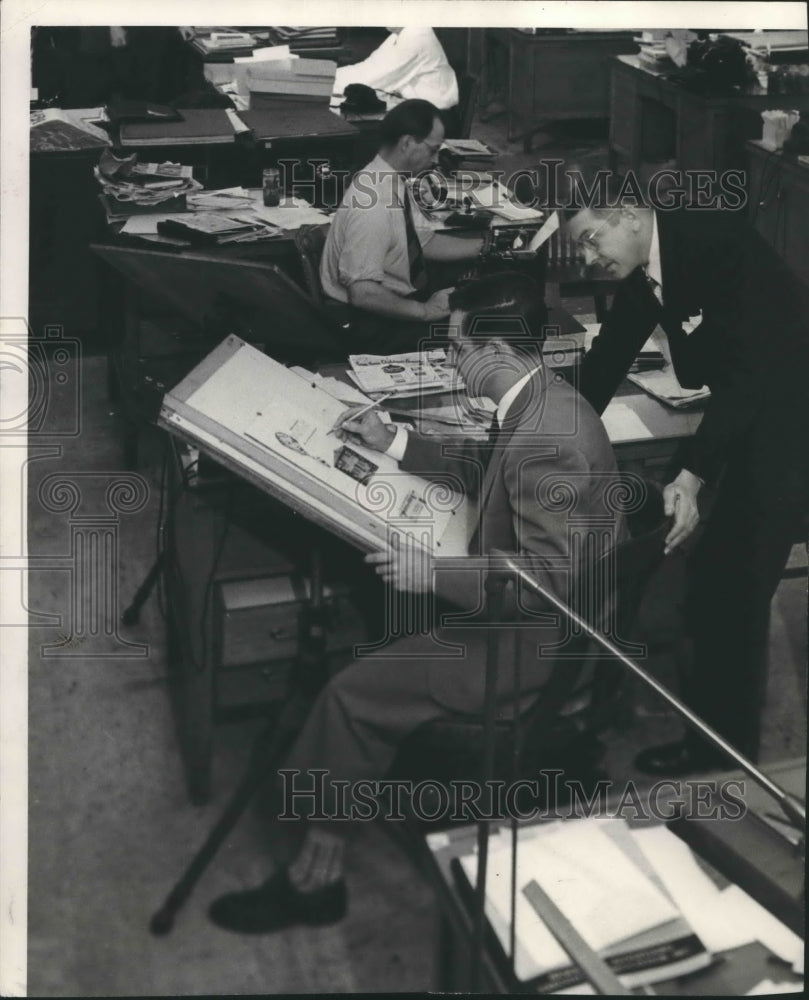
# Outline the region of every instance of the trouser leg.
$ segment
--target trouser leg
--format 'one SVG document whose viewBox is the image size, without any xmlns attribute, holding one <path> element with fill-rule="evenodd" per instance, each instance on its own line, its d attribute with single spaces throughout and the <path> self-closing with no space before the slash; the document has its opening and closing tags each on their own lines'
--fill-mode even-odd
<svg viewBox="0 0 809 1000">
<path fill-rule="evenodd" d="M 809 491 L 804 444 L 785 417 L 781 425 L 781 437 L 762 420 L 744 447 L 731 457 L 706 529 L 690 560 L 688 606 L 694 649 L 694 664 L 685 686 L 686 701 L 745 754 L 756 760 L 759 752 L 761 720 L 766 691 L 770 605 L 793 543 L 799 538 Z M 793 421 L 799 418 L 798 412 L 790 414 Z"/>
</svg>

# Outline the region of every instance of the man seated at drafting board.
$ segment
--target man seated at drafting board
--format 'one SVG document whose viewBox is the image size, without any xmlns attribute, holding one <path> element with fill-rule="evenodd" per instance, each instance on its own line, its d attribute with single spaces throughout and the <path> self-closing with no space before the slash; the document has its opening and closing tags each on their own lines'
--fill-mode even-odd
<svg viewBox="0 0 809 1000">
<path fill-rule="evenodd" d="M 615 541 L 624 537 L 624 517 L 609 504 L 617 478 L 615 459 L 605 429 L 592 409 L 564 379 L 555 379 L 541 364 L 541 340 L 545 309 L 535 284 L 524 274 L 495 275 L 459 286 L 450 296 L 450 349 L 470 396 L 488 396 L 498 405 L 493 440 L 432 440 L 383 423 L 374 411 L 347 410 L 335 425 L 340 435 L 397 458 L 402 470 L 453 485 L 476 497 L 480 515 L 465 559 L 433 559 L 408 536 L 392 533 L 388 547 L 368 554 L 365 560 L 414 612 L 418 628 L 399 628 L 393 612 L 385 625 L 385 639 L 334 676 L 318 694 L 308 718 L 284 762 L 282 774 L 294 773 L 294 788 L 309 791 L 317 769 L 327 769 L 319 819 L 309 819 L 299 854 L 257 889 L 225 895 L 212 904 L 210 918 L 221 927 L 243 933 L 272 932 L 294 923 L 325 924 L 340 920 L 348 906 L 343 863 L 348 822 L 335 820 L 337 782 L 344 782 L 351 810 L 359 799 L 359 785 L 384 778 L 403 739 L 421 725 L 451 712 L 478 715 L 483 710 L 487 630 L 467 624 L 480 611 L 487 554 L 496 549 L 516 554 L 527 569 L 567 600 L 573 583 L 570 508 L 575 506 L 576 523 L 602 526 L 610 517 Z M 548 679 L 552 657 L 538 658 L 538 646 L 560 642 L 560 627 L 527 592 L 517 601 L 512 593 L 500 632 L 500 668 L 497 692 L 498 712 L 510 712 L 515 694 L 515 660 L 520 656 L 520 708 L 533 704 Z M 462 625 L 440 621 L 440 615 L 449 611 L 465 619 Z"/>
<path fill-rule="evenodd" d="M 406 179 L 433 167 L 445 133 L 440 111 L 427 100 L 406 100 L 388 113 L 380 125 L 380 153 L 353 177 L 332 220 L 321 261 L 320 274 L 325 295 L 336 317 L 346 325 L 345 339 L 347 351 L 385 354 L 417 349 L 420 340 L 430 336 L 430 324 L 447 319 L 450 288 L 432 289 L 429 262 L 458 263 L 475 261 L 488 244 L 486 236 L 459 237 L 435 231 L 415 203 Z"/>
</svg>

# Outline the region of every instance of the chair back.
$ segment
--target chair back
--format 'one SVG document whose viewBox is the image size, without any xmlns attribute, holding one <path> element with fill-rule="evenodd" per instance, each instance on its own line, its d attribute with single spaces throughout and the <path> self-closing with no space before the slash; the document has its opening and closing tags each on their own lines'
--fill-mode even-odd
<svg viewBox="0 0 809 1000">
<path fill-rule="evenodd" d="M 326 308 L 324 294 L 320 277 L 320 264 L 330 224 L 301 226 L 297 231 L 294 240 L 299 257 L 307 292 L 316 307 L 322 311 Z"/>
<path fill-rule="evenodd" d="M 458 75 L 458 91 L 459 97 L 457 106 L 453 111 L 453 119 L 449 124 L 447 131 L 447 138 L 465 139 L 470 137 L 472 122 L 474 118 L 480 87 L 479 77 L 471 74 Z"/>
</svg>

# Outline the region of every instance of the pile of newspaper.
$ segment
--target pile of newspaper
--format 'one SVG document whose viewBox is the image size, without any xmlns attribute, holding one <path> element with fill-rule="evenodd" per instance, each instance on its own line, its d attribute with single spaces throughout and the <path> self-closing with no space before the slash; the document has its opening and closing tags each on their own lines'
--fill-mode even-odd
<svg viewBox="0 0 809 1000">
<path fill-rule="evenodd" d="M 108 150 L 104 150 L 94 172 L 106 199 L 105 207 L 120 209 L 130 205 L 132 212 L 147 210 L 202 189 L 202 185 L 192 177 L 192 166 L 171 162 L 159 163 L 140 163 L 136 154 L 121 158 L 116 157 Z"/>
<path fill-rule="evenodd" d="M 426 351 L 382 356 L 365 354 L 348 356 L 351 368 L 348 374 L 361 390 L 371 396 L 378 394 L 403 397 L 417 395 L 424 392 L 446 392 L 464 389 L 464 382 L 448 361 L 446 352 L 440 348 Z"/>
</svg>

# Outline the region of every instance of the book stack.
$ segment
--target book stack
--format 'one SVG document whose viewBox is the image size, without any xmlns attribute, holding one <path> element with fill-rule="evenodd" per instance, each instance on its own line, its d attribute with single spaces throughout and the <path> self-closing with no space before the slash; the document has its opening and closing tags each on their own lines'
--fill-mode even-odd
<svg viewBox="0 0 809 1000">
<path fill-rule="evenodd" d="M 298 50 L 327 48 L 332 48 L 340 44 L 336 27 L 273 27 L 270 32 L 277 44 L 289 44 L 293 51 Z"/>
<path fill-rule="evenodd" d="M 208 145 L 234 142 L 236 133 L 233 125 L 225 110 L 220 108 L 213 109 L 183 109 L 180 121 L 126 122 L 120 126 L 120 145 L 124 147 L 136 147 L 178 145 Z"/>
<path fill-rule="evenodd" d="M 515 979 L 524 992 L 554 993 L 581 992 L 585 979 L 522 891 L 532 880 L 537 882 L 593 950 L 599 953 L 628 989 L 687 974 L 710 964 L 710 954 L 675 906 L 624 819 L 614 818 L 578 820 L 525 827 L 518 839 L 515 910 L 516 928 L 513 967 L 510 959 L 511 923 L 511 877 L 512 855 L 510 838 L 494 838 L 489 849 L 485 902 L 495 958 L 510 981 Z M 462 897 L 471 902 L 477 877 L 477 856 L 473 854 L 453 861 L 453 870 Z"/>
<path fill-rule="evenodd" d="M 237 54 L 242 55 L 246 52 L 252 50 L 256 44 L 256 40 L 251 33 L 232 30 L 220 30 L 204 34 L 196 35 L 191 42 L 192 46 L 204 56 L 220 56 Z"/>
<path fill-rule="evenodd" d="M 278 229 L 246 213 L 226 215 L 222 213 L 206 212 L 187 213 L 181 217 L 164 220 L 157 223 L 158 234 L 173 238 L 178 238 L 192 245 L 213 247 L 274 237 L 278 235 Z"/>
<path fill-rule="evenodd" d="M 295 58 L 284 60 L 273 60 L 249 66 L 246 73 L 246 84 L 250 94 L 250 109 L 272 108 L 291 101 L 295 103 L 310 102 L 328 104 L 334 85 L 337 63 L 327 60 Z"/>
</svg>

